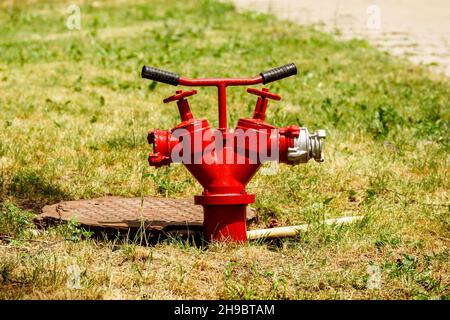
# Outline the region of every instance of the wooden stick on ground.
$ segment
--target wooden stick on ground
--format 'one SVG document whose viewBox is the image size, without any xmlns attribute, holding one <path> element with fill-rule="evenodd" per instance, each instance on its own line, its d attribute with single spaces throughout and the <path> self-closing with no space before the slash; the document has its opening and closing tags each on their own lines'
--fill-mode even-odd
<svg viewBox="0 0 450 320">
<path fill-rule="evenodd" d="M 266 229 L 260 229 L 247 231 L 247 236 L 248 240 L 251 240 L 263 238 L 267 238 L 290 237 L 297 236 L 299 232 L 303 231 L 307 231 L 309 226 L 308 224 L 303 224 L 303 225 L 283 227 L 272 228 Z M 329 219 L 322 221 L 326 225 L 331 225 L 336 224 L 338 225 L 351 223 L 362 219 L 364 216 L 351 216 L 334 219 Z"/>
</svg>

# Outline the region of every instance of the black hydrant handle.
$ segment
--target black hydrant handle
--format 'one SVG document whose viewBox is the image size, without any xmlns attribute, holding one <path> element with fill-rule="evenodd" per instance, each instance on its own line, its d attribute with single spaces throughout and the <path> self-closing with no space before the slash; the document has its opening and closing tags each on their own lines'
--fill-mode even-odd
<svg viewBox="0 0 450 320">
<path fill-rule="evenodd" d="M 224 84 L 229 85 L 252 85 L 260 83 L 266 84 L 275 81 L 297 74 L 297 69 L 294 63 L 291 63 L 286 65 L 279 67 L 260 73 L 260 77 L 252 78 L 234 79 L 230 78 L 204 79 L 191 79 L 181 78 L 179 74 L 148 66 L 143 66 L 141 73 L 142 78 L 144 78 L 176 86 L 179 84 L 190 86 L 204 86 Z"/>
<path fill-rule="evenodd" d="M 286 65 L 279 67 L 263 72 L 260 74 L 263 78 L 263 84 L 265 84 L 285 78 L 297 74 L 297 69 L 295 63 L 291 63 Z"/>
<path fill-rule="evenodd" d="M 180 77 L 180 75 L 175 73 L 156 68 L 147 66 L 143 66 L 141 73 L 141 77 L 144 78 L 164 83 L 169 84 L 176 86 L 178 85 Z"/>
</svg>

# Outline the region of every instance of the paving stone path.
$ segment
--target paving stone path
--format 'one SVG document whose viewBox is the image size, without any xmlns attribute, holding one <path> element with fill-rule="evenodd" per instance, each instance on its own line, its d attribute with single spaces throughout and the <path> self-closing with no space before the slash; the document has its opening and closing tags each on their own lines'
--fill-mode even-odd
<svg viewBox="0 0 450 320">
<path fill-rule="evenodd" d="M 424 64 L 436 72 L 443 73 L 450 77 L 450 0 L 306 0 L 231 0 L 239 10 L 253 10 L 273 14 L 283 19 L 287 19 L 302 24 L 313 24 L 318 25 L 326 31 L 334 32 L 339 29 L 339 35 L 342 39 L 357 38 L 364 38 L 381 49 L 396 55 L 405 56 L 415 64 Z"/>
</svg>

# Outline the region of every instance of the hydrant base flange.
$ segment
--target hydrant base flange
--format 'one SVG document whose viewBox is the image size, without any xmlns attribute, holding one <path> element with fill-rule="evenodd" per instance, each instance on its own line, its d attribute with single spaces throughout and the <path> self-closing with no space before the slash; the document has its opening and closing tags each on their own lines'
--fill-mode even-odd
<svg viewBox="0 0 450 320">
<path fill-rule="evenodd" d="M 249 204 L 255 202 L 255 194 L 250 194 L 245 193 L 241 194 L 216 194 L 200 195 L 194 196 L 194 200 L 195 204 L 208 205 L 228 205 Z"/>
<path fill-rule="evenodd" d="M 194 197 L 194 203 L 203 205 L 204 215 L 204 237 L 206 241 L 222 241 L 245 242 L 247 239 L 247 230 L 246 219 L 247 205 L 255 201 L 255 194 L 240 193 L 242 194 L 210 194 L 198 195 Z"/>
</svg>

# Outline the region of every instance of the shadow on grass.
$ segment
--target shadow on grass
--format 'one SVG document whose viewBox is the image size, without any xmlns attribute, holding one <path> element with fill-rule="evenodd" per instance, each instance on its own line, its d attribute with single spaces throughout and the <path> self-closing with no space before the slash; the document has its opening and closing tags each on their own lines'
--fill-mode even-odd
<svg viewBox="0 0 450 320">
<path fill-rule="evenodd" d="M 161 229 L 154 229 L 143 227 L 137 227 L 121 228 L 102 226 L 95 226 L 82 224 L 78 224 L 77 228 L 90 234 L 88 238 L 101 242 L 112 242 L 117 244 L 117 246 L 126 245 L 156 246 L 162 244 L 173 244 L 179 247 L 186 248 L 193 247 L 197 249 L 205 250 L 215 243 L 207 242 L 203 236 L 203 226 L 199 225 L 192 225 L 188 228 L 181 226 L 167 226 Z M 276 239 L 262 238 L 254 240 L 248 240 L 246 244 L 261 245 L 265 245 L 269 250 L 276 251 L 285 248 L 286 244 L 298 244 L 298 238 L 277 238 Z M 67 221 L 54 218 L 46 218 L 42 220 L 35 220 L 35 224 L 40 228 L 48 228 L 68 225 Z M 138 225 L 140 221 L 133 221 L 127 220 L 126 223 L 132 225 Z"/>
<path fill-rule="evenodd" d="M 202 227 L 198 227 L 191 229 L 166 228 L 163 230 L 156 230 L 128 229 L 120 229 L 97 227 L 91 227 L 88 229 L 93 232 L 92 238 L 99 241 L 117 241 L 124 244 L 133 244 L 145 246 L 155 246 L 164 243 L 171 243 L 183 247 L 194 247 L 198 249 L 205 249 L 208 247 L 208 243 L 204 239 L 202 233 Z"/>
<path fill-rule="evenodd" d="M 77 223 L 77 228 L 90 233 L 90 238 L 97 241 L 112 242 L 117 242 L 120 244 L 133 244 L 147 246 L 154 246 L 165 242 L 169 242 L 184 246 L 193 246 L 199 248 L 204 248 L 207 244 L 202 235 L 203 227 L 200 225 L 189 226 L 189 228 L 177 226 L 167 226 L 160 229 L 148 228 L 148 226 L 143 226 L 139 227 L 140 221 L 138 220 L 132 221 L 127 219 L 125 222 L 130 225 L 139 226 L 137 227 L 121 228 L 105 226 L 96 226 Z M 34 220 L 35 224 L 40 228 L 44 229 L 48 228 L 68 225 L 69 221 L 55 218 L 49 218 L 39 219 Z"/>
<path fill-rule="evenodd" d="M 70 200 L 70 194 L 60 188 L 58 185 L 51 182 L 37 171 L 27 170 L 21 170 L 14 173 L 9 181 L 10 182 L 3 186 L 4 190 L 4 195 L 2 196 L 12 197 L 18 206 L 24 209 L 32 211 L 36 213 L 40 213 L 42 208 L 46 205 L 55 203 L 64 200 Z"/>
</svg>

